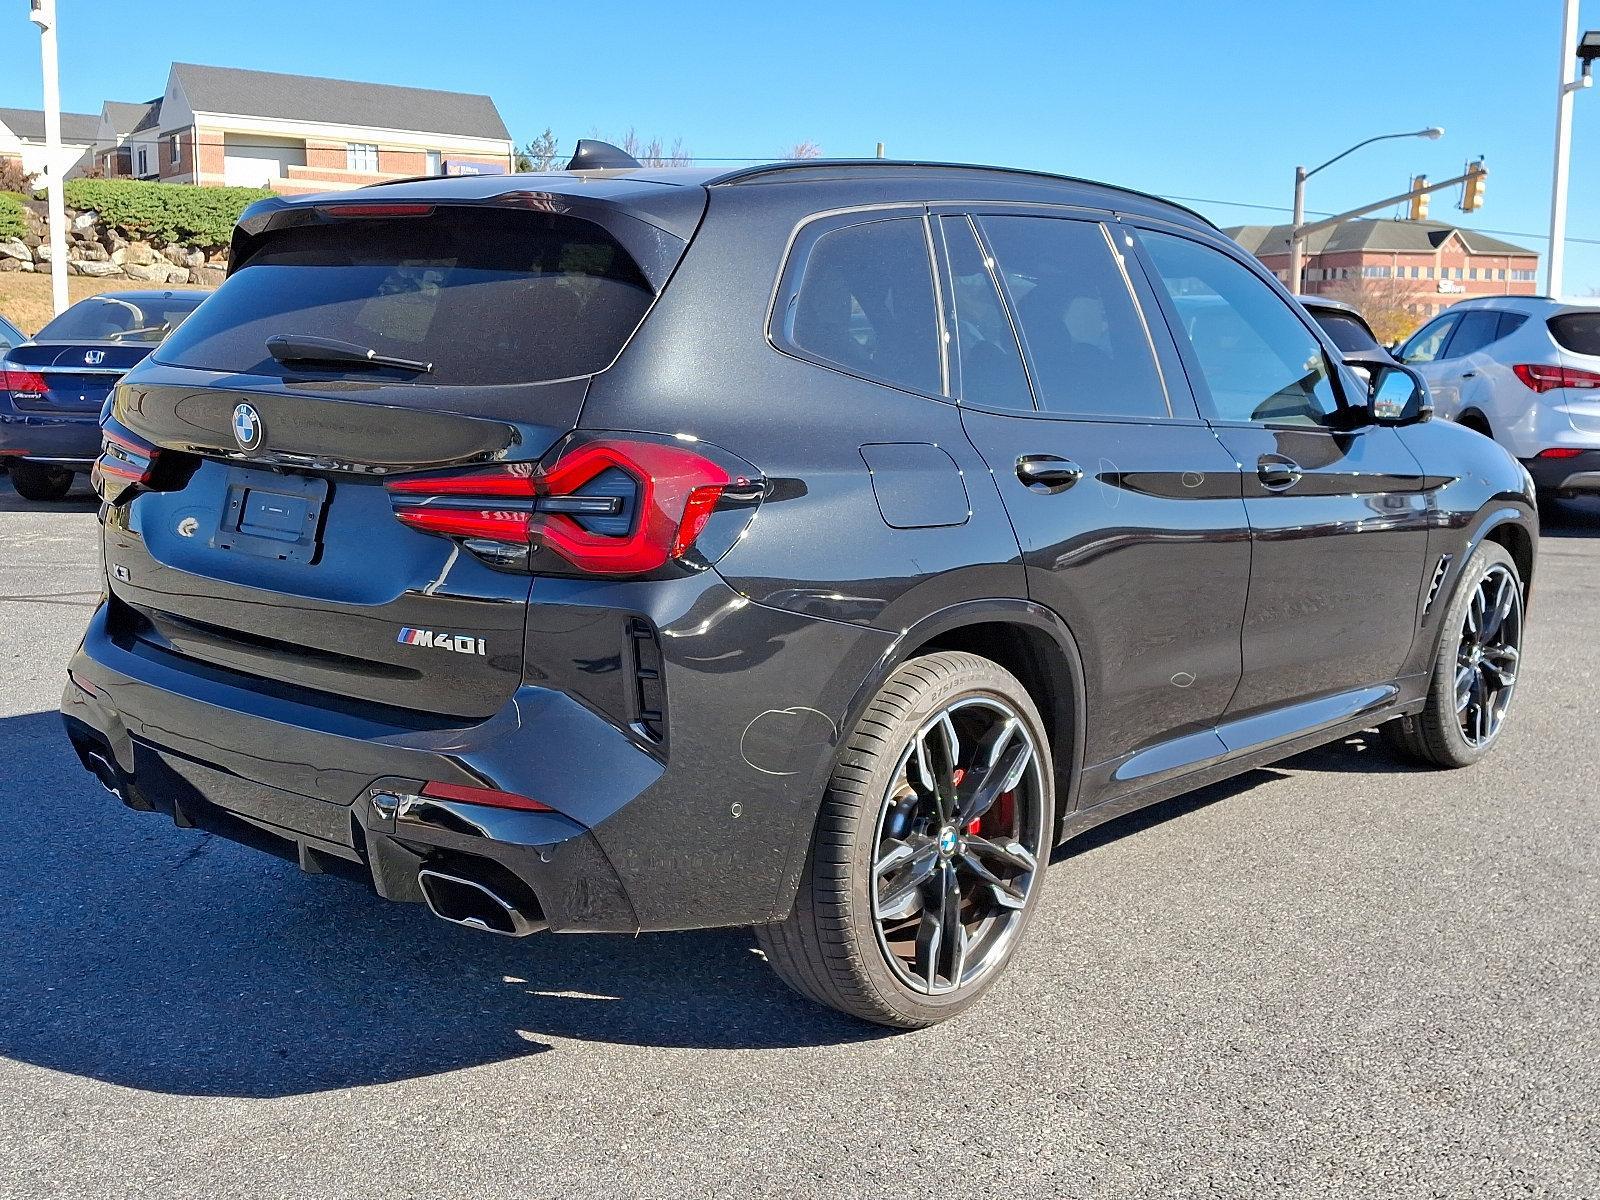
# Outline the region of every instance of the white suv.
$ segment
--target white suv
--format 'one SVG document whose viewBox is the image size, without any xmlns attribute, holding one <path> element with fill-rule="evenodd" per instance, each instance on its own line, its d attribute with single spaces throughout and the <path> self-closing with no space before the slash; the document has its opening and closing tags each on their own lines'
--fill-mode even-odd
<svg viewBox="0 0 1600 1200">
<path fill-rule="evenodd" d="M 1600 493 L 1600 307 L 1566 303 L 1547 298 L 1506 296 L 1466 300 L 1450 307 L 1412 336 L 1396 354 L 1423 375 L 1432 390 L 1437 415 L 1475 429 L 1499 442 L 1524 463 L 1543 494 Z"/>
</svg>

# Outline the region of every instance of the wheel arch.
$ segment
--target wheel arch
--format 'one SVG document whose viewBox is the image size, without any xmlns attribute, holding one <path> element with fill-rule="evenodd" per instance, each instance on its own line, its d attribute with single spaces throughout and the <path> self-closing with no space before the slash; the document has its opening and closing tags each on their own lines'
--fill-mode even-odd
<svg viewBox="0 0 1600 1200">
<path fill-rule="evenodd" d="M 1493 428 L 1487 416 L 1480 408 L 1471 407 L 1460 413 L 1455 419 L 1455 423 L 1473 430 L 1493 439 Z"/>
<path fill-rule="evenodd" d="M 1055 838 L 1058 842 L 1065 817 L 1077 806 L 1084 740 L 1084 676 L 1081 655 L 1071 631 L 1055 612 L 1033 602 L 1015 599 L 966 601 L 932 613 L 903 632 L 881 658 L 871 676 L 862 684 L 850 708 L 852 724 L 895 668 L 914 657 L 944 650 L 963 650 L 996 662 L 1019 679 L 1044 718 L 1051 741 L 1056 793 Z"/>
</svg>

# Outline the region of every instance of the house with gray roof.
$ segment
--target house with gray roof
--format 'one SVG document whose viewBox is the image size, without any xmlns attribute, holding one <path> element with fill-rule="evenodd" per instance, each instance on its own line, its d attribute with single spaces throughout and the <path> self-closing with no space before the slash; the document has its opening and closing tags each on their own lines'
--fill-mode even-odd
<svg viewBox="0 0 1600 1200">
<path fill-rule="evenodd" d="M 1471 297 L 1495 295 L 1531 295 L 1537 291 L 1538 252 L 1478 231 L 1441 222 L 1382 219 L 1352 219 L 1311 234 L 1305 242 L 1305 271 L 1297 289 L 1303 294 L 1351 293 L 1364 289 L 1380 289 L 1422 318 L 1458 301 Z M 1230 228 L 1225 231 L 1289 285 L 1289 225 L 1249 225 Z"/>
<path fill-rule="evenodd" d="M 41 175 L 46 172 L 47 158 L 44 114 L 42 110 L 0 108 L 0 159 L 17 160 L 27 175 Z M 79 173 L 89 159 L 89 150 L 94 146 L 99 118 L 93 114 L 62 112 L 61 117 L 61 156 L 59 164 L 65 178 Z"/>
<path fill-rule="evenodd" d="M 174 62 L 161 97 L 142 106 L 108 102 L 99 122 L 97 156 L 107 173 L 181 183 L 266 187 L 285 193 L 339 190 L 410 175 L 504 173 L 511 170 L 515 146 L 492 99 L 484 95 Z"/>
</svg>

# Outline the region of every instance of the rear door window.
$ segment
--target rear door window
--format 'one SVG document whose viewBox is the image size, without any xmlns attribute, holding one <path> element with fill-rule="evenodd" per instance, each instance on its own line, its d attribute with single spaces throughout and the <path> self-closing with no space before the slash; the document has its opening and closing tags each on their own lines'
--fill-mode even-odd
<svg viewBox="0 0 1600 1200">
<path fill-rule="evenodd" d="M 148 295 L 132 293 L 124 296 L 105 295 L 86 298 L 70 307 L 45 326 L 36 337 L 40 341 L 124 341 L 132 343 L 158 343 L 188 317 L 206 296 L 202 294 Z"/>
<path fill-rule="evenodd" d="M 798 280 L 791 285 L 781 324 L 783 340 L 806 355 L 848 372 L 903 388 L 937 395 L 942 390 L 939 333 L 927 232 L 922 218 L 892 218 L 846 225 L 821 233 L 805 252 Z"/>
<path fill-rule="evenodd" d="M 1600 311 L 1589 312 L 1573 312 L 1558 315 L 1549 319 L 1548 326 L 1555 341 L 1564 349 L 1572 353 L 1600 357 Z"/>
<path fill-rule="evenodd" d="M 1145 325 L 1100 223 L 1048 217 L 982 216 L 978 224 L 991 247 L 1029 355 L 1039 407 L 1048 412 L 1077 416 L 1168 417 L 1171 413 Z"/>
<path fill-rule="evenodd" d="M 1499 335 L 1500 314 L 1492 310 L 1474 309 L 1463 312 L 1449 343 L 1440 357 L 1453 359 L 1474 353 L 1496 340 Z"/>
<path fill-rule="evenodd" d="M 273 335 L 308 335 L 345 341 L 384 355 L 432 363 L 431 374 L 396 376 L 388 381 L 441 385 L 493 385 L 554 380 L 592 374 L 609 365 L 642 319 L 655 294 L 631 256 L 598 224 L 566 216 L 486 207 L 439 206 L 426 216 L 333 219 L 271 233 L 192 318 L 161 346 L 157 358 L 172 365 L 262 375 L 287 373 L 266 349 Z M 386 377 L 393 372 L 360 368 L 363 377 Z M 341 372 L 318 364 L 317 373 Z"/>
<path fill-rule="evenodd" d="M 1033 411 L 1033 401 L 1015 332 L 985 258 L 966 216 L 947 216 L 940 219 L 948 265 L 954 336 L 954 351 L 959 365 L 960 397 L 963 403 L 980 407 Z"/>
</svg>

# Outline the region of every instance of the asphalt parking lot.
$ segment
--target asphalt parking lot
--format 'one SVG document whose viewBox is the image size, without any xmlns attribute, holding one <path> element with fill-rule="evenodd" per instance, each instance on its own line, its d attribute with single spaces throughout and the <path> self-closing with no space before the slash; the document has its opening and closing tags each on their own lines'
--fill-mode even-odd
<svg viewBox="0 0 1600 1200">
<path fill-rule="evenodd" d="M 890 1036 L 807 1006 L 775 982 L 743 932 L 511 941 L 470 934 L 337 882 L 123 809 L 75 766 L 55 715 L 64 665 L 98 592 L 92 501 L 29 506 L 0 481 L 0 812 L 0 1195 L 9 1196 L 961 1196 L 1597 1196 L 1600 1183 L 1600 503 L 1570 503 L 1545 531 L 1519 702 L 1498 753 L 1475 769 L 1445 775 L 1409 770 L 1360 737 L 1123 820 L 1058 853 L 1029 946 L 1008 980 L 968 1017 L 920 1034 Z"/>
</svg>

